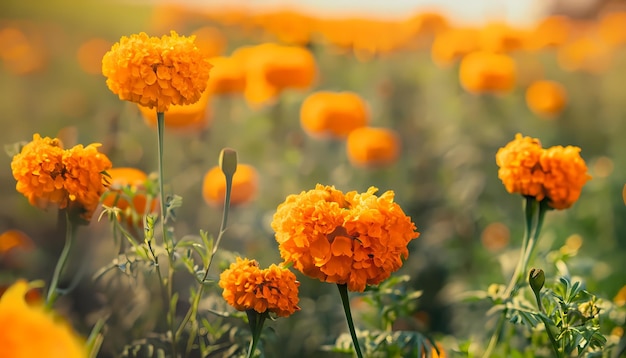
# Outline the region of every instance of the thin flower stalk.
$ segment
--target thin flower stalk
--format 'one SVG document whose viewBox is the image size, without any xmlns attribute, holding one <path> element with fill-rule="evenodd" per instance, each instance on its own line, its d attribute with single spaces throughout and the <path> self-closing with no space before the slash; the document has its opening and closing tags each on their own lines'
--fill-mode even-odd
<svg viewBox="0 0 626 358">
<path fill-rule="evenodd" d="M 46 300 L 46 307 L 51 308 L 55 303 L 59 293 L 58 290 L 58 282 L 67 262 L 74 240 L 77 227 L 77 221 L 71 217 L 70 211 L 64 210 L 59 214 L 64 213 L 66 217 L 66 232 L 65 243 L 56 265 L 47 295 Z"/>
<path fill-rule="evenodd" d="M 348 288 L 347 284 L 337 284 L 341 298 L 347 322 L 356 353 L 358 358 L 364 357 L 361 351 L 359 343 L 351 313 L 349 298 L 348 293 Z"/>
</svg>

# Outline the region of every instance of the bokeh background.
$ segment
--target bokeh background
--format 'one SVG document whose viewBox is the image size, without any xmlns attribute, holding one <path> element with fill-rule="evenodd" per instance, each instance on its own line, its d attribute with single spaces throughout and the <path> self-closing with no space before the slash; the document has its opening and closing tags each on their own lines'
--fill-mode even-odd
<svg viewBox="0 0 626 358">
<path fill-rule="evenodd" d="M 462 291 L 486 287 L 490 282 L 505 282 L 515 261 L 523 231 L 522 198 L 507 194 L 497 176 L 495 153 L 519 132 L 540 139 L 545 148 L 554 145 L 578 145 L 593 177 L 572 209 L 549 213 L 537 255 L 571 245 L 578 252 L 573 265 L 593 293 L 611 300 L 626 283 L 626 208 L 622 191 L 626 182 L 626 90 L 626 4 L 622 1 L 474 1 L 471 8 L 444 1 L 422 4 L 403 1 L 385 9 L 377 2 L 268 2 L 264 7 L 249 1 L 168 3 L 60 0 L 47 2 L 3 1 L 0 6 L 0 142 L 8 146 L 32 138 L 33 133 L 61 137 L 67 146 L 99 142 L 116 167 L 134 166 L 148 173 L 156 170 L 156 131 L 142 117 L 136 105 L 123 102 L 108 90 L 101 72 L 101 57 L 120 37 L 143 31 L 156 37 L 174 30 L 183 35 L 195 34 L 202 49 L 214 56 L 229 57 L 242 47 L 268 43 L 305 47 L 315 59 L 314 80 L 305 86 L 285 87 L 255 102 L 243 93 L 211 93 L 201 127 L 171 129 L 165 133 L 165 189 L 183 197 L 184 204 L 177 214 L 176 235 L 197 234 L 200 228 L 216 234 L 222 213 L 219 206 L 207 204 L 202 196 L 203 175 L 216 164 L 220 150 L 227 146 L 238 150 L 240 162 L 253 166 L 259 174 L 255 194 L 246 204 L 233 207 L 223 248 L 258 260 L 263 267 L 281 260 L 269 224 L 276 207 L 288 195 L 313 188 L 317 182 L 346 190 L 364 191 L 371 186 L 396 192 L 396 200 L 414 220 L 422 236 L 410 244 L 410 256 L 400 273 L 411 275 L 410 286 L 424 291 L 417 310 L 403 323 L 432 335 L 468 338 L 475 329 L 470 308 L 455 303 L 454 296 Z M 395 130 L 401 147 L 398 159 L 374 166 L 353 165 L 346 152 L 346 139 L 316 138 L 300 127 L 300 108 L 307 96 L 319 90 L 355 92 L 367 103 L 370 126 Z M 8 154 L 0 157 L 0 231 L 17 229 L 33 240 L 32 248 L 15 260 L 4 259 L 0 279 L 5 284 L 19 277 L 48 280 L 64 241 L 58 230 L 56 210 L 36 210 L 16 191 Z M 270 323 L 281 343 L 268 348 L 268 356 L 311 356 L 346 330 L 335 288 L 301 277 L 301 311 L 291 319 Z M 64 311 L 84 333 L 113 298 L 90 277 L 116 255 L 108 222 L 97 222 L 97 214 L 91 224 L 79 232 L 80 244 L 69 266 L 85 275 L 74 293 L 60 302 Z M 515 63 L 515 73 L 486 75 L 484 87 L 472 91 L 460 81 L 461 60 L 470 52 L 485 50 L 506 55 Z M 526 90 L 535 80 L 557 81 L 566 92 L 565 107 L 548 114 L 537 114 L 527 103 Z M 122 330 L 136 311 L 120 305 L 111 326 L 103 347 L 103 356 L 114 356 L 125 339 L 142 333 Z M 115 294 L 137 305 L 150 300 L 150 294 L 133 292 L 130 278 L 127 288 Z M 489 81 L 500 81 L 500 76 L 511 79 L 509 88 L 489 90 Z M 254 65 L 254 55 L 238 71 Z"/>
</svg>

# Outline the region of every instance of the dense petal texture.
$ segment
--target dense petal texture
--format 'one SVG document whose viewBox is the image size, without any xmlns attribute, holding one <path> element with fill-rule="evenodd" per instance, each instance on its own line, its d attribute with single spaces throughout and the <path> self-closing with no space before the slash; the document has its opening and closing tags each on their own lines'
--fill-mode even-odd
<svg viewBox="0 0 626 358">
<path fill-rule="evenodd" d="M 394 201 L 394 193 L 389 190 L 379 197 L 375 195 L 377 189 L 372 187 L 365 193 L 349 192 L 345 194 L 333 187 L 317 185 L 315 189 L 296 195 L 290 195 L 278 208 L 272 223 L 281 256 L 285 261 L 293 263 L 294 267 L 308 276 L 327 282 L 347 285 L 350 291 L 363 291 L 367 285 L 375 285 L 383 281 L 402 266 L 402 260 L 408 257 L 407 244 L 419 235 L 410 219 Z"/>
<path fill-rule="evenodd" d="M 299 300 L 298 295 L 299 282 L 291 271 L 273 264 L 268 269 L 260 269 L 258 263 L 254 260 L 238 258 L 220 276 L 219 286 L 223 288 L 223 297 L 229 304 L 238 310 L 254 310 L 259 313 L 263 313 L 267 311 L 275 313 L 278 317 L 287 317 L 300 309 L 297 305 Z"/>
<path fill-rule="evenodd" d="M 29 285 L 24 281 L 18 281 L 10 287 L 0 298 L 0 326 L 4 328 L 0 330 L 0 355 L 4 357 L 23 358 L 37 357 L 64 358 L 82 358 L 87 357 L 87 351 L 81 338 L 63 321 L 56 318 L 41 305 L 37 303 L 29 304 L 26 300 Z"/>
<path fill-rule="evenodd" d="M 11 165 L 13 175 L 17 182 L 16 187 L 17 191 L 27 197 L 32 205 L 45 209 L 52 203 L 62 209 L 68 207 L 78 208 L 84 219 L 89 220 L 97 206 L 101 196 L 104 192 L 108 184 L 104 172 L 111 167 L 111 163 L 107 156 L 97 150 L 100 144 L 91 144 L 86 147 L 79 145 L 67 150 L 62 149 L 62 144 L 58 139 L 42 138 L 39 134 L 35 134 L 32 141 L 24 146 L 19 154 L 14 156 Z"/>
<path fill-rule="evenodd" d="M 545 173 L 540 169 L 539 161 L 543 150 L 539 140 L 531 137 L 524 137 L 518 133 L 513 141 L 509 142 L 505 147 L 499 149 L 496 155 L 496 163 L 499 167 L 498 176 L 502 181 L 506 189 L 510 193 L 518 193 L 522 195 L 535 197 L 539 201 L 543 200 L 544 196 L 543 183 Z"/>
<path fill-rule="evenodd" d="M 170 35 L 165 35 L 160 38 L 156 37 L 149 37 L 146 33 L 134 34 L 129 37 L 125 36 L 106 53 L 102 61 L 102 74 L 107 77 L 106 83 L 111 91 L 118 95 L 120 99 L 135 102 L 145 107 L 156 108 L 156 112 L 166 112 L 171 105 L 193 104 L 199 100 L 202 92 L 206 89 L 211 67 L 208 56 L 199 49 L 194 43 L 194 37 L 179 36 L 176 32 L 172 31 Z"/>
<path fill-rule="evenodd" d="M 548 205 L 555 209 L 565 209 L 571 207 L 578 199 L 584 185 L 591 177 L 587 172 L 587 167 L 580 155 L 580 148 L 572 146 L 556 146 L 546 149 L 542 148 L 539 140 L 517 134 L 514 140 L 498 151 L 496 155 L 496 162 L 499 167 L 498 175 L 509 193 L 519 193 L 525 196 L 534 197 L 537 201 L 548 200 Z"/>
</svg>

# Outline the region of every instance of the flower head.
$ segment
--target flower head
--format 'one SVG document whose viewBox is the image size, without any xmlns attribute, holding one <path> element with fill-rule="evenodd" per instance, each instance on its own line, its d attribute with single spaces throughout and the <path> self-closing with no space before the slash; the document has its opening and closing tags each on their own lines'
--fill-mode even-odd
<svg viewBox="0 0 626 358">
<path fill-rule="evenodd" d="M 219 286 L 223 288 L 223 297 L 230 305 L 240 311 L 253 310 L 259 313 L 263 313 L 267 311 L 276 313 L 280 317 L 287 317 L 300 309 L 297 305 L 299 300 L 298 295 L 299 282 L 291 271 L 273 264 L 268 269 L 260 269 L 258 263 L 254 260 L 244 259 L 237 257 L 236 262 L 231 264 L 229 268 L 221 273 L 220 277 Z"/>
<path fill-rule="evenodd" d="M 258 190 L 258 172 L 253 166 L 245 164 L 237 164 L 236 170 L 233 176 L 232 189 L 230 201 L 230 205 L 239 205 L 247 203 L 253 200 Z M 202 194 L 205 201 L 211 205 L 223 205 L 226 189 L 226 180 L 221 168 L 219 166 L 215 166 L 206 173 L 203 180 Z"/>
<path fill-rule="evenodd" d="M 0 344 L 3 356 L 20 358 L 33 357 L 54 357 L 83 358 L 88 355 L 83 341 L 72 329 L 68 324 L 56 318 L 40 304 L 27 304 L 26 295 L 28 291 L 28 284 L 24 281 L 18 281 L 10 287 L 0 298 L 0 326 L 7 329 L 0 330 Z M 32 344 L 35 337 L 37 344 Z"/>
<path fill-rule="evenodd" d="M 560 114 L 566 105 L 567 101 L 567 95 L 564 87 L 557 82 L 542 80 L 533 82 L 528 88 L 525 95 L 527 105 L 533 112 L 542 117 L 551 118 Z"/>
<path fill-rule="evenodd" d="M 572 146 L 563 147 L 561 146 L 555 146 L 545 150 L 542 154 L 540 161 L 542 169 L 546 174 L 543 185 L 545 191 L 545 195 L 549 198 L 549 205 L 555 209 L 565 209 L 571 207 L 578 199 L 584 185 L 591 177 L 587 172 L 587 167 L 584 160 L 580 156 L 580 148 Z"/>
<path fill-rule="evenodd" d="M 11 165 L 13 175 L 17 182 L 16 190 L 26 196 L 31 204 L 40 208 L 47 208 L 49 204 L 56 204 L 61 209 L 71 206 L 78 209 L 84 219 L 89 220 L 108 184 L 105 177 L 104 172 L 111 167 L 111 163 L 105 154 L 98 152 L 99 144 L 91 144 L 86 147 L 79 145 L 67 150 L 62 149 L 62 143 L 57 139 L 43 138 L 38 134 L 34 134 L 32 142 L 26 144 L 18 154 L 14 156 Z"/>
<path fill-rule="evenodd" d="M 135 102 L 145 107 L 156 108 L 157 112 L 166 112 L 170 105 L 192 104 L 198 101 L 202 93 L 206 88 L 211 67 L 209 59 L 194 43 L 195 37 L 180 36 L 174 30 L 168 35 L 160 37 L 149 37 L 146 33 L 134 34 L 129 37 L 125 36 L 106 53 L 102 61 L 102 74 L 107 77 L 107 85 L 112 92 L 118 95 L 120 99 Z"/>
<path fill-rule="evenodd" d="M 302 104 L 300 111 L 300 119 L 302 127 L 305 131 L 313 136 L 325 137 L 344 138 L 353 130 L 367 125 L 369 119 L 369 115 L 367 105 L 363 99 L 355 93 L 349 92 L 338 92 L 320 91 L 312 94 L 307 97 Z"/>
<path fill-rule="evenodd" d="M 537 201 L 548 200 L 548 205 L 555 209 L 566 209 L 573 205 L 578 199 L 584 185 L 591 177 L 587 172 L 587 167 L 584 160 L 580 156 L 580 148 L 572 146 L 554 146 L 547 149 L 543 149 L 538 139 L 527 137 L 517 134 L 514 140 L 498 150 L 496 157 L 496 162 L 499 167 L 498 176 L 502 181 L 509 193 L 517 193 L 530 197 L 534 197 Z"/>
<path fill-rule="evenodd" d="M 402 266 L 402 260 L 408 257 L 407 244 L 419 235 L 410 219 L 394 201 L 394 193 L 389 190 L 379 197 L 375 195 L 377 189 L 373 187 L 364 193 L 350 192 L 344 194 L 333 187 L 317 185 L 315 189 L 295 195 L 288 196 L 285 202 L 279 205 L 271 226 L 275 230 L 281 256 L 287 262 L 292 262 L 295 268 L 307 275 L 322 281 L 348 285 L 350 291 L 363 291 L 367 285 L 376 285 L 387 278 Z"/>
<path fill-rule="evenodd" d="M 499 93 L 511 91 L 515 85 L 516 77 L 516 66 L 514 60 L 509 56 L 505 54 L 495 53 L 484 51 L 476 51 L 467 55 L 462 59 L 459 70 L 459 76 L 461 84 L 468 92 L 475 93 Z"/>
<path fill-rule="evenodd" d="M 346 149 L 348 158 L 353 165 L 365 167 L 377 167 L 394 164 L 400 156 L 400 148 L 401 146 L 399 137 L 396 132 L 390 129 L 382 128 L 364 127 L 360 127 L 350 132 L 347 138 Z"/>
<path fill-rule="evenodd" d="M 145 186 L 148 179 L 148 175 L 139 169 L 128 167 L 118 167 L 107 170 L 107 173 L 110 177 L 110 185 L 107 192 L 102 199 L 102 204 L 112 207 L 114 206 L 120 209 L 126 218 L 129 225 L 143 225 L 140 220 L 145 213 L 154 213 L 158 205 L 158 199 L 152 198 Z M 132 193 L 131 198 L 127 195 L 128 191 L 124 190 L 125 188 Z M 150 206 L 148 210 L 148 203 Z"/>
<path fill-rule="evenodd" d="M 518 133 L 513 141 L 509 143 L 504 147 L 499 149 L 496 155 L 496 163 L 499 167 L 498 176 L 502 181 L 506 189 L 510 193 L 518 193 L 522 195 L 535 197 L 537 201 L 543 200 L 544 196 L 543 183 L 545 174 L 541 169 L 539 162 L 543 149 L 539 140 L 531 137 L 524 137 Z"/>
</svg>

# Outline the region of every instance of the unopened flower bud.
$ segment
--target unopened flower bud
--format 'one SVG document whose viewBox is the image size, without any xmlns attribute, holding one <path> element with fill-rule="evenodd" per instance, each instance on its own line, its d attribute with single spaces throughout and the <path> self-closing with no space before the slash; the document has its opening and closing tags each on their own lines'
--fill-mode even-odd
<svg viewBox="0 0 626 358">
<path fill-rule="evenodd" d="M 225 148 L 220 152 L 219 161 L 219 166 L 226 177 L 233 176 L 236 171 L 237 167 L 237 152 L 233 149 L 229 148 Z"/>
<path fill-rule="evenodd" d="M 545 282 L 545 275 L 543 270 L 534 268 L 530 270 L 529 279 L 529 283 L 535 295 L 539 295 L 539 293 L 543 287 Z"/>
</svg>

